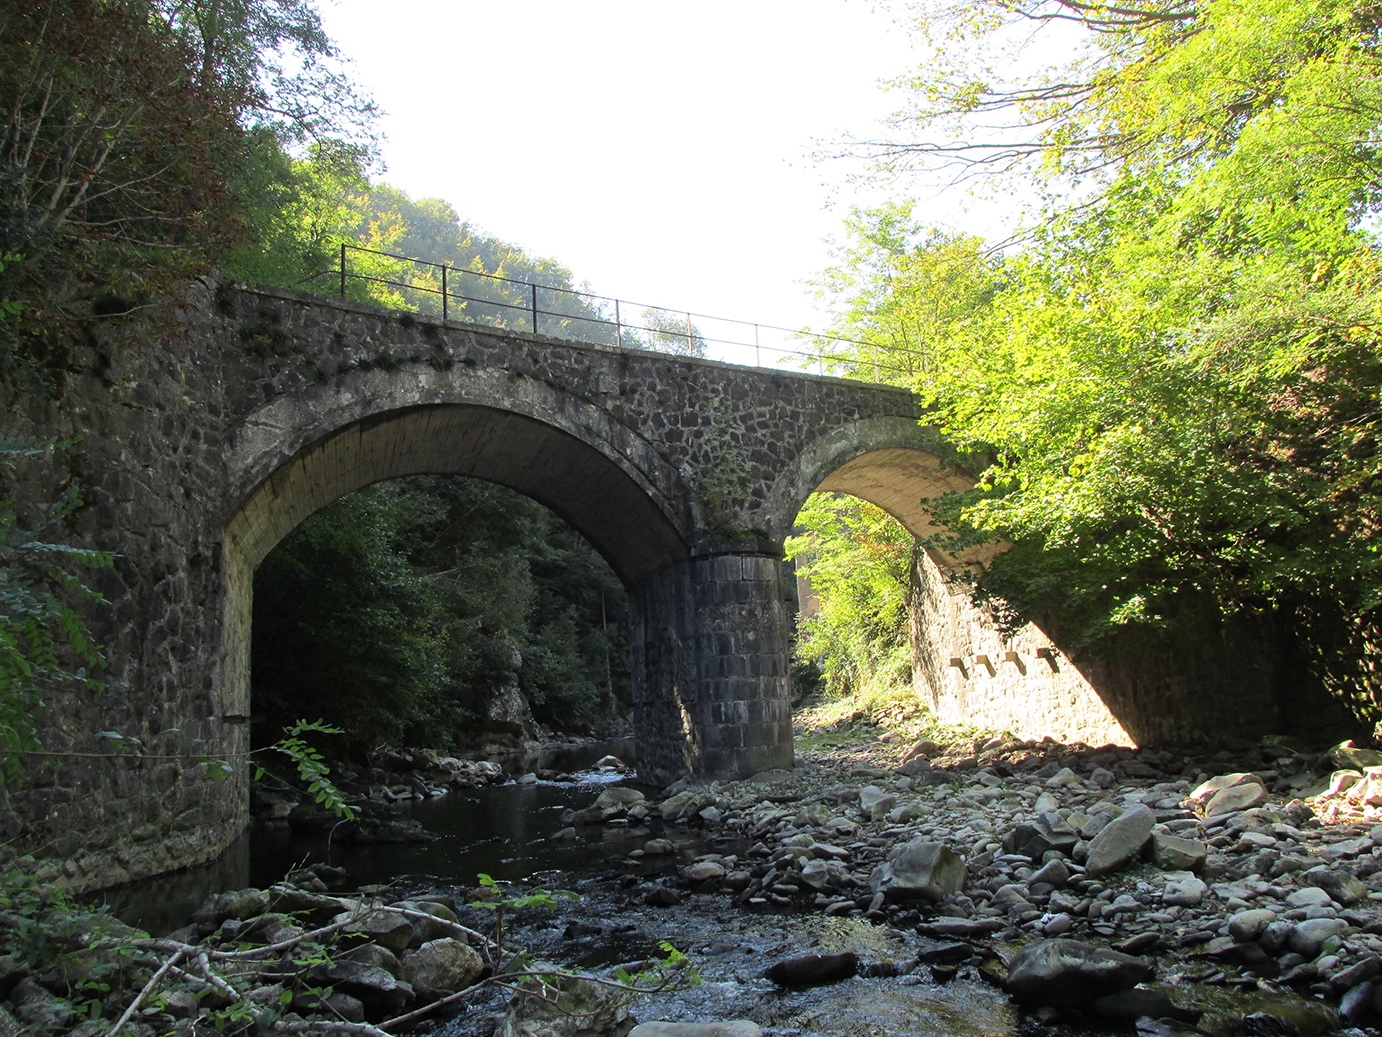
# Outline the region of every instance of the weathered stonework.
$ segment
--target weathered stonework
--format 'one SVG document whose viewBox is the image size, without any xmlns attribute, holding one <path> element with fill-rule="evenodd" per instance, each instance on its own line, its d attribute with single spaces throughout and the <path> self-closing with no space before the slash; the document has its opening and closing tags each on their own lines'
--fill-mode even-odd
<svg viewBox="0 0 1382 1037">
<path fill-rule="evenodd" d="M 975 605 L 960 582 L 949 579 L 933 559 L 918 550 L 912 566 L 911 634 L 914 690 L 942 719 L 994 730 L 1008 730 L 1022 738 L 1147 746 L 1224 744 L 1284 732 L 1316 742 L 1354 734 L 1347 712 L 1311 679 L 1291 653 L 1288 639 L 1274 635 L 1269 623 L 1254 620 L 1205 626 L 1194 640 L 1125 639 L 1117 656 L 1096 658 L 1066 655 L 1049 633 L 1031 622 L 1004 639 L 991 614 Z"/>
<path fill-rule="evenodd" d="M 855 494 L 884 507 L 920 535 L 931 531 L 922 500 L 968 485 L 906 391 L 844 380 L 558 341 L 473 325 L 450 324 L 287 292 L 215 286 L 204 291 L 179 334 L 119 348 L 93 327 L 74 345 L 60 400 L 6 398 L 0 435 L 84 436 L 76 449 L 23 467 L 11 492 L 25 514 L 76 486 L 88 503 L 61 533 L 71 542 L 119 553 L 115 567 L 93 574 L 108 603 L 90 611 L 92 629 L 108 649 L 107 691 L 51 694 L 46 744 L 61 755 L 27 761 L 27 781 L 1 789 L 0 854 L 36 853 L 47 875 L 85 889 L 212 859 L 246 823 L 252 572 L 280 539 L 313 511 L 371 482 L 416 474 L 457 474 L 489 479 L 530 495 L 570 521 L 605 556 L 631 592 L 632 669 L 640 768 L 649 778 L 740 776 L 793 762 L 787 672 L 789 642 L 780 547 L 808 494 L 819 489 Z M 935 570 L 922 573 L 916 663 L 919 691 L 945 715 L 1087 740 L 1160 739 L 1201 725 L 1217 733 L 1236 718 L 1263 716 L 1264 693 L 1247 678 L 1212 683 L 1234 667 L 1108 664 L 1079 680 L 1063 657 L 1049 676 L 1031 651 L 1045 643 L 1036 631 L 1003 646 L 989 621 Z M 113 756 L 101 730 L 139 738 L 148 756 Z M 232 777 L 218 782 L 203 758 L 230 762 Z M 1274 718 L 1286 718 L 1289 695 L 1277 680 Z M 948 665 L 952 656 L 970 660 L 964 685 Z M 979 674 L 974 656 L 986 654 L 995 670 Z M 1193 658 L 1212 664 L 1213 645 Z M 1003 656 L 1015 650 L 1026 672 Z"/>
<path fill-rule="evenodd" d="M 914 398 L 904 391 L 848 381 L 556 341 L 472 325 L 449 324 L 291 293 L 220 286 L 206 289 L 178 336 L 118 348 L 93 328 L 76 348 L 60 400 L 8 399 L 3 434 L 85 437 L 79 447 L 20 472 L 14 495 L 26 511 L 75 485 L 89 502 L 65 533 L 69 541 L 119 552 L 117 566 L 95 576 L 109 603 L 90 614 L 110 660 L 107 692 L 55 695 L 46 744 L 80 755 L 30 762 L 30 780 L 0 815 L 4 853 L 38 851 L 50 872 L 76 887 L 98 886 L 212 858 L 245 824 L 249 653 L 253 571 L 282 536 L 323 505 L 374 481 L 414 474 L 463 474 L 500 482 L 542 501 L 582 531 L 628 585 L 635 606 L 633 676 L 642 765 L 650 777 L 743 775 L 792 761 L 780 545 L 806 496 L 845 464 L 856 481 L 870 478 L 870 456 L 895 466 L 899 452 L 916 454 L 924 480 L 901 491 L 918 501 L 938 468 Z M 109 757 L 99 730 L 139 737 L 150 756 Z M 201 757 L 232 762 L 232 779 L 215 782 Z"/>
</svg>

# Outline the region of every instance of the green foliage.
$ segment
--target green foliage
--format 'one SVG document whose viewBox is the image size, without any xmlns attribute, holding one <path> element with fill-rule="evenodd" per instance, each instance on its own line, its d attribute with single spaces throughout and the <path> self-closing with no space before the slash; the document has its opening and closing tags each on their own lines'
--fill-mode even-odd
<svg viewBox="0 0 1382 1037">
<path fill-rule="evenodd" d="M 843 695 L 870 689 L 888 689 L 910 682 L 911 664 L 908 629 L 910 570 L 915 542 L 911 534 L 886 512 L 862 500 L 841 494 L 814 493 L 797 516 L 798 535 L 787 540 L 786 552 L 810 586 L 815 601 L 803 601 L 796 650 L 798 656 L 818 663 L 832 694 Z"/>
<path fill-rule="evenodd" d="M 932 502 L 950 532 L 938 547 L 1000 541 L 1013 545 L 983 573 L 978 590 L 1011 623 L 1040 618 L 1070 647 L 1107 650 L 1131 634 L 1200 633 L 1232 615 L 1269 615 L 1292 632 L 1319 674 L 1364 714 L 1378 711 L 1382 584 L 1377 534 L 1382 511 L 1377 405 L 1382 378 L 1376 329 L 1382 294 L 1375 248 L 1378 154 L 1371 146 L 1382 112 L 1376 11 L 1358 3 L 1221 0 L 1124 6 L 975 0 L 950 21 L 936 7 L 922 12 L 925 28 L 950 59 L 948 70 L 905 81 L 915 101 L 904 117 L 935 128 L 1007 120 L 1011 129 L 975 146 L 939 143 L 893 148 L 884 162 L 935 167 L 959 160 L 974 170 L 1026 176 L 1054 200 L 1040 227 L 934 343 L 934 372 L 916 380 L 948 437 L 982 463 L 976 488 Z M 1058 25 L 1080 40 L 1069 68 L 1042 66 L 1026 80 L 1005 82 L 983 65 L 981 44 L 1011 44 L 1017 23 Z M 862 275 L 862 290 L 846 280 L 841 319 L 856 324 L 857 298 L 884 313 L 906 310 L 929 290 L 899 282 L 876 262 L 876 234 L 855 245 L 845 267 Z M 890 213 L 871 222 L 886 231 Z"/>
<path fill-rule="evenodd" d="M 60 684 L 77 684 L 93 690 L 102 686 L 91 674 L 104 660 L 73 603 L 102 601 L 101 595 L 67 570 L 69 565 L 108 566 L 114 562 L 111 554 L 51 542 L 47 537 L 82 504 L 75 492 L 47 505 L 32 528 L 22 523 L 13 500 L 0 500 L 0 756 L 4 762 L 0 780 L 15 777 L 20 753 L 40 749 L 37 721 L 44 709 L 44 691 Z M 12 470 L 21 459 L 38 457 L 72 446 L 70 441 L 0 438 L 0 471 Z"/>
<path fill-rule="evenodd" d="M 323 805 L 345 820 L 353 820 L 359 812 L 346 803 L 343 795 L 331 780 L 328 767 L 321 753 L 303 738 L 303 734 L 314 733 L 332 735 L 343 734 L 342 730 L 322 723 L 300 720 L 284 730 L 283 736 L 271 747 L 292 763 L 300 780 L 319 805 Z M 256 769 L 255 781 L 262 780 L 264 772 L 262 767 Z"/>
<path fill-rule="evenodd" d="M 356 741 L 446 744 L 463 741 L 480 725 L 498 694 L 515 686 L 525 693 L 539 722 L 560 726 L 587 725 L 629 696 L 627 603 L 620 583 L 585 541 L 535 502 L 493 484 L 472 480 L 425 477 L 381 484 L 351 494 L 309 519 L 272 552 L 256 573 L 253 675 L 256 709 L 281 724 L 298 714 L 319 715 Z"/>
</svg>

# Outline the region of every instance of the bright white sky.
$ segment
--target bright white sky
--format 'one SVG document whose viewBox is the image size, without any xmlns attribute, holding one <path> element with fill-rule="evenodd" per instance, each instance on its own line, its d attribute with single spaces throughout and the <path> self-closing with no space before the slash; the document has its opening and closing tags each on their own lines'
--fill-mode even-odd
<svg viewBox="0 0 1382 1037">
<path fill-rule="evenodd" d="M 818 140 L 872 135 L 899 99 L 885 95 L 878 82 L 911 68 L 921 59 L 890 15 L 865 0 L 584 0 L 398 0 L 384 8 L 375 0 L 339 0 L 321 5 L 326 28 L 384 110 L 386 180 L 415 197 L 444 197 L 474 226 L 536 254 L 556 258 L 599 295 L 794 328 L 813 322 L 814 307 L 803 281 L 830 263 L 825 237 L 842 236 L 841 220 L 851 202 L 871 200 L 841 187 L 849 170 L 843 163 L 814 164 L 807 154 Z M 966 230 L 962 195 L 923 214 L 933 222 Z"/>
</svg>

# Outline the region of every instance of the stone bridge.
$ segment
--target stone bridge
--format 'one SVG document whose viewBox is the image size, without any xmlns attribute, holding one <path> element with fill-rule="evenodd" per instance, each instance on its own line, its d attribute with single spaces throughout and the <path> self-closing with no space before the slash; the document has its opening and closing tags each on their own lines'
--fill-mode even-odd
<svg viewBox="0 0 1382 1037">
<path fill-rule="evenodd" d="M 207 288 L 179 334 L 134 346 L 91 337 L 73 347 L 61 400 L 16 399 L 7 432 L 84 435 L 84 442 L 20 485 L 35 501 L 70 483 L 89 501 L 77 520 L 82 541 L 121 553 L 115 567 L 96 574 L 109 605 L 92 617 L 110 658 L 109 689 L 93 701 L 72 695 L 55 709 L 48 744 L 82 751 L 94 730 L 115 730 L 140 737 L 148 756 L 89 764 L 36 764 L 33 789 L 8 821 L 19 845 L 49 843 L 75 884 L 91 885 L 214 856 L 245 824 L 247 730 L 251 604 L 253 570 L 281 538 L 315 510 L 374 481 L 419 474 L 458 474 L 499 482 L 545 503 L 587 537 L 629 588 L 633 611 L 633 682 L 640 774 L 652 782 L 679 776 L 736 777 L 793 763 L 781 545 L 807 495 L 819 489 L 849 492 L 883 506 L 920 534 L 928 529 L 920 500 L 966 483 L 960 471 L 943 467 L 911 393 L 867 383 L 552 340 L 482 326 L 448 323 L 287 292 L 222 286 Z M 212 785 L 201 757 L 237 761 L 228 786 Z"/>
<path fill-rule="evenodd" d="M 12 488 L 22 517 L 34 522 L 40 506 L 75 488 L 87 502 L 62 533 L 71 542 L 119 553 L 114 566 L 92 574 L 107 603 L 90 611 L 90 626 L 109 656 L 104 692 L 53 691 L 43 741 L 53 754 L 27 759 L 25 781 L 0 787 L 0 858 L 28 851 L 46 859 L 44 875 L 86 889 L 215 858 L 247 824 L 252 573 L 276 543 L 306 517 L 342 495 L 379 480 L 419 474 L 458 474 L 496 481 L 538 499 L 573 524 L 609 561 L 631 593 L 635 718 L 643 777 L 660 782 L 679 776 L 734 777 L 793 763 L 781 543 L 811 491 L 847 492 L 881 505 L 919 535 L 930 531 L 922 500 L 966 484 L 908 392 L 871 384 L 567 342 L 422 318 L 286 292 L 211 285 L 202 290 L 177 332 L 138 342 L 89 326 L 54 363 L 64 374 L 56 397 L 6 397 L 0 434 L 83 438 L 76 447 L 24 465 Z M 1170 745 L 1339 727 L 1338 706 L 1304 676 L 1287 631 L 1251 619 L 1206 630 L 1191 643 L 1134 645 L 1112 659 L 1071 659 L 1036 625 L 1005 633 L 946 571 L 958 560 L 916 553 L 911 585 L 914 688 L 941 717 L 1037 737 Z M 112 746 L 97 731 L 124 736 Z"/>
</svg>

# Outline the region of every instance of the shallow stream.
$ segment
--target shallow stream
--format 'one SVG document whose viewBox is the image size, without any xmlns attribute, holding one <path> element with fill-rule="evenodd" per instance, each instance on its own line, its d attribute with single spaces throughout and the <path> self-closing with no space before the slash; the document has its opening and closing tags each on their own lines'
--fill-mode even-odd
<svg viewBox="0 0 1382 1037">
<path fill-rule="evenodd" d="M 466 905 L 480 872 L 517 885 L 574 890 L 580 899 L 559 899 L 554 908 L 519 912 L 505 932 L 541 959 L 598 971 L 655 955 L 664 939 L 689 956 L 705 980 L 693 988 L 634 1001 L 630 1007 L 638 1020 L 710 1021 L 748 1017 L 777 1037 L 920 1035 L 924 1037 L 1006 1037 L 1053 1032 L 1021 1017 L 1004 994 L 967 966 L 950 982 L 935 983 L 926 967 L 911 971 L 919 953 L 935 941 L 856 918 L 803 914 L 755 914 L 729 906 L 725 894 L 684 894 L 681 905 L 650 907 L 642 898 L 650 882 L 658 882 L 701 853 L 742 854 L 744 845 L 726 840 L 705 840 L 698 830 L 682 825 L 590 826 L 578 840 L 556 840 L 563 810 L 588 806 L 603 787 L 624 777 L 614 772 L 581 772 L 574 782 L 512 783 L 408 802 L 404 809 L 439 838 L 426 844 L 346 845 L 282 830 L 252 830 L 214 864 L 108 892 L 108 898 L 120 918 L 158 934 L 180 927 L 210 892 L 271 884 L 296 867 L 320 861 L 347 868 L 351 888 L 391 883 L 401 896 L 440 892 Z M 861 976 L 802 991 L 782 991 L 761 976 L 765 968 L 786 957 L 851 950 L 861 958 Z M 488 1037 L 508 995 L 496 990 L 457 1018 L 431 1031 L 446 1037 Z M 670 838 L 677 854 L 631 861 L 628 855 L 654 837 Z M 461 906 L 462 921 L 476 928 L 490 924 L 488 914 Z M 1172 993 L 1182 1003 L 1197 998 L 1194 988 Z M 1086 1029 L 1085 1037 L 1129 1031 Z"/>
</svg>

